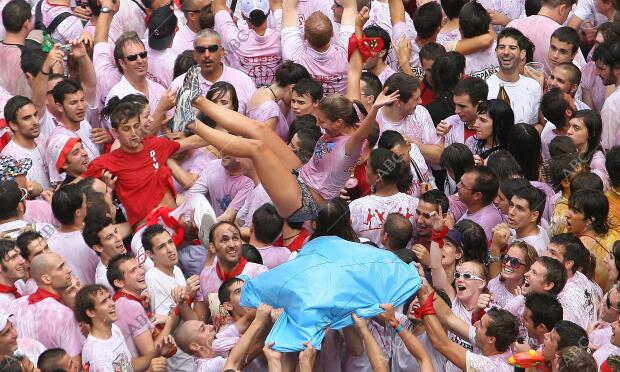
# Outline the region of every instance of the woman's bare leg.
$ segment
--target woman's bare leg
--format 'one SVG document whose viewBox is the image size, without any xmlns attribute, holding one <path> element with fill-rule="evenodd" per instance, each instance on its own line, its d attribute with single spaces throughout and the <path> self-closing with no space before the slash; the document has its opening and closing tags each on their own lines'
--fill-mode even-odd
<svg viewBox="0 0 620 372">
<path fill-rule="evenodd" d="M 259 140 L 263 141 L 276 156 L 286 169 L 295 169 L 301 166 L 300 160 L 290 148 L 282 140 L 268 124 L 251 119 L 239 113 L 216 104 L 210 101 L 201 95 L 195 100 L 193 105 L 225 129 L 234 134 L 240 135 L 246 138 Z"/>
<path fill-rule="evenodd" d="M 284 166 L 280 158 L 269 147 L 265 141 L 243 138 L 211 128 L 195 121 L 196 124 L 190 124 L 188 128 L 221 151 L 223 151 L 232 156 L 247 158 L 252 160 L 261 183 L 281 216 L 286 219 L 301 207 L 301 190 L 295 176 L 291 173 L 291 169 Z"/>
</svg>

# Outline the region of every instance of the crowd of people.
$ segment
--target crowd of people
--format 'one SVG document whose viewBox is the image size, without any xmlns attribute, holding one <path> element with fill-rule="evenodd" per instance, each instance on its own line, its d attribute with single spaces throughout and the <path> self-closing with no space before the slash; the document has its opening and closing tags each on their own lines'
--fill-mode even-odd
<svg viewBox="0 0 620 372">
<path fill-rule="evenodd" d="M 620 63 L 620 0 L 0 0 L 0 315 L 0 371 L 357 371 L 506 371 L 529 366 L 555 371 L 620 371 Z M 288 310 L 265 302 L 255 309 L 241 306 L 245 282 L 303 255 L 306 243 L 326 235 L 388 251 L 420 275 L 423 286 L 402 304 L 378 303 L 383 313 L 367 319 L 352 313 L 348 328 L 321 324 L 325 337 L 298 346 L 298 351 L 279 351 L 277 343 L 264 341 L 271 329 Z M 368 278 L 399 287 L 391 278 Z M 311 282 L 303 290 L 320 297 Z"/>
</svg>

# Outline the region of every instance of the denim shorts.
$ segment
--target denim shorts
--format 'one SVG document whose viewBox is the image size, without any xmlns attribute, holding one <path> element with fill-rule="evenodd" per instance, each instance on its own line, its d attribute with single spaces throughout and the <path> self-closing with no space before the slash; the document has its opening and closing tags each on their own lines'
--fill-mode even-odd
<svg viewBox="0 0 620 372">
<path fill-rule="evenodd" d="M 310 189 L 303 180 L 299 174 L 298 170 L 293 170 L 292 173 L 296 176 L 301 192 L 301 207 L 286 219 L 291 222 L 303 222 L 315 219 L 318 215 L 320 207 L 315 200 L 311 193 Z"/>
</svg>

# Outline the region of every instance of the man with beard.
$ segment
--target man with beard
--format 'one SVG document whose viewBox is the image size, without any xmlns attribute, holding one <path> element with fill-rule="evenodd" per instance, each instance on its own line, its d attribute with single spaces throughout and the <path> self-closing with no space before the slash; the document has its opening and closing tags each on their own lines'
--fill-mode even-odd
<svg viewBox="0 0 620 372">
<path fill-rule="evenodd" d="M 499 34 L 497 39 L 496 52 L 499 64 L 499 71 L 495 74 L 489 77 L 486 81 L 489 88 L 488 99 L 499 98 L 500 89 L 503 87 L 510 100 L 510 104 L 515 115 L 515 123 L 526 123 L 534 125 L 538 122 L 538 118 L 539 104 L 542 93 L 542 89 L 539 83 L 533 79 L 527 77 L 520 74 L 520 61 L 525 58 L 526 50 L 525 37 L 518 29 L 507 27 Z"/>
<path fill-rule="evenodd" d="M 35 190 L 35 183 L 39 185 L 37 192 L 31 194 L 36 197 L 43 190 L 48 189 L 50 185 L 47 167 L 47 160 L 45 154 L 45 147 L 38 146 L 41 141 L 39 140 L 40 130 L 39 121 L 36 108 L 30 99 L 22 96 L 13 96 L 6 104 L 4 108 L 4 114 L 9 126 L 13 133 L 13 137 L 9 143 L 2 149 L 1 155 L 9 155 L 16 159 L 28 158 L 32 160 L 32 166 L 28 171 L 26 175 L 27 180 L 32 183 L 32 189 Z"/>
<path fill-rule="evenodd" d="M 26 260 L 20 255 L 20 251 L 13 240 L 4 239 L 0 241 L 0 313 L 6 313 L 11 302 L 22 295 L 18 290 L 14 284 L 19 280 L 25 280 L 27 276 Z"/>
<path fill-rule="evenodd" d="M 222 221 L 215 224 L 209 232 L 209 254 L 215 257 L 215 263 L 211 265 L 205 266 L 200 275 L 200 288 L 196 296 L 196 310 L 199 314 L 199 319 L 208 319 L 210 314 L 217 314 L 217 310 L 220 306 L 210 306 L 211 298 L 210 294 L 217 294 L 220 287 L 223 282 L 238 275 L 243 274 L 253 278 L 262 273 L 267 271 L 267 267 L 261 265 L 248 262 L 241 256 L 241 248 L 242 242 L 239 228 L 233 223 L 226 221 Z"/>
<path fill-rule="evenodd" d="M 601 145 L 606 151 L 616 145 L 620 145 L 620 93 L 618 88 L 620 85 L 620 43 L 606 42 L 601 44 L 596 48 L 592 58 L 596 65 L 597 73 L 605 85 L 614 85 L 616 90 L 606 99 L 601 111 L 601 118 L 603 123 L 603 127 L 601 139 Z"/>
</svg>

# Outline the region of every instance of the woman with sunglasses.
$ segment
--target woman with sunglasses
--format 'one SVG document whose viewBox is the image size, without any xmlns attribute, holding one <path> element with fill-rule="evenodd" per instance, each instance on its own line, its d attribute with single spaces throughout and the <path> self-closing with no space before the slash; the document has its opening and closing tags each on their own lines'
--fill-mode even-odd
<svg viewBox="0 0 620 372">
<path fill-rule="evenodd" d="M 522 241 L 515 241 L 509 245 L 505 253 L 500 256 L 501 271 L 497 276 L 489 281 L 488 287 L 493 297 L 493 302 L 501 307 L 517 296 L 519 288 L 524 284 L 525 274 L 538 257 L 536 250 L 530 245 Z"/>
<path fill-rule="evenodd" d="M 599 191 L 587 190 L 580 190 L 570 195 L 569 201 L 569 209 L 567 215 L 567 230 L 572 233 L 578 236 L 584 245 L 596 258 L 596 268 L 594 278 L 595 280 L 603 290 L 609 289 L 608 276 L 608 267 L 603 260 L 608 256 L 615 242 L 620 239 L 620 235 L 613 230 L 609 230 L 608 221 L 609 205 L 607 199 L 604 194 Z"/>
<path fill-rule="evenodd" d="M 577 148 L 580 162 L 588 165 L 593 173 L 597 174 L 603 182 L 604 187 L 604 191 L 608 191 L 610 182 L 608 173 L 605 164 L 606 159 L 601 144 L 601 139 L 603 127 L 601 116 L 592 110 L 581 110 L 574 113 L 569 121 L 569 127 L 567 131 L 567 135 L 573 142 Z"/>
<path fill-rule="evenodd" d="M 305 67 L 292 61 L 288 61 L 278 67 L 275 73 L 275 82 L 269 86 L 260 88 L 256 91 L 248 103 L 248 109 L 247 114 L 250 119 L 264 122 L 270 127 L 284 140 L 288 138 L 289 125 L 286 116 L 290 110 L 291 104 L 293 86 L 300 80 L 304 78 L 311 78 Z"/>
<path fill-rule="evenodd" d="M 504 101 L 497 99 L 492 99 L 480 103 L 477 110 L 478 116 L 474 124 L 474 128 L 476 132 L 474 136 L 468 138 L 465 143 L 472 151 L 475 156 L 476 164 L 482 165 L 484 161 L 489 155 L 498 150 L 507 148 L 511 129 L 514 125 L 514 114 L 512 108 Z"/>
</svg>

